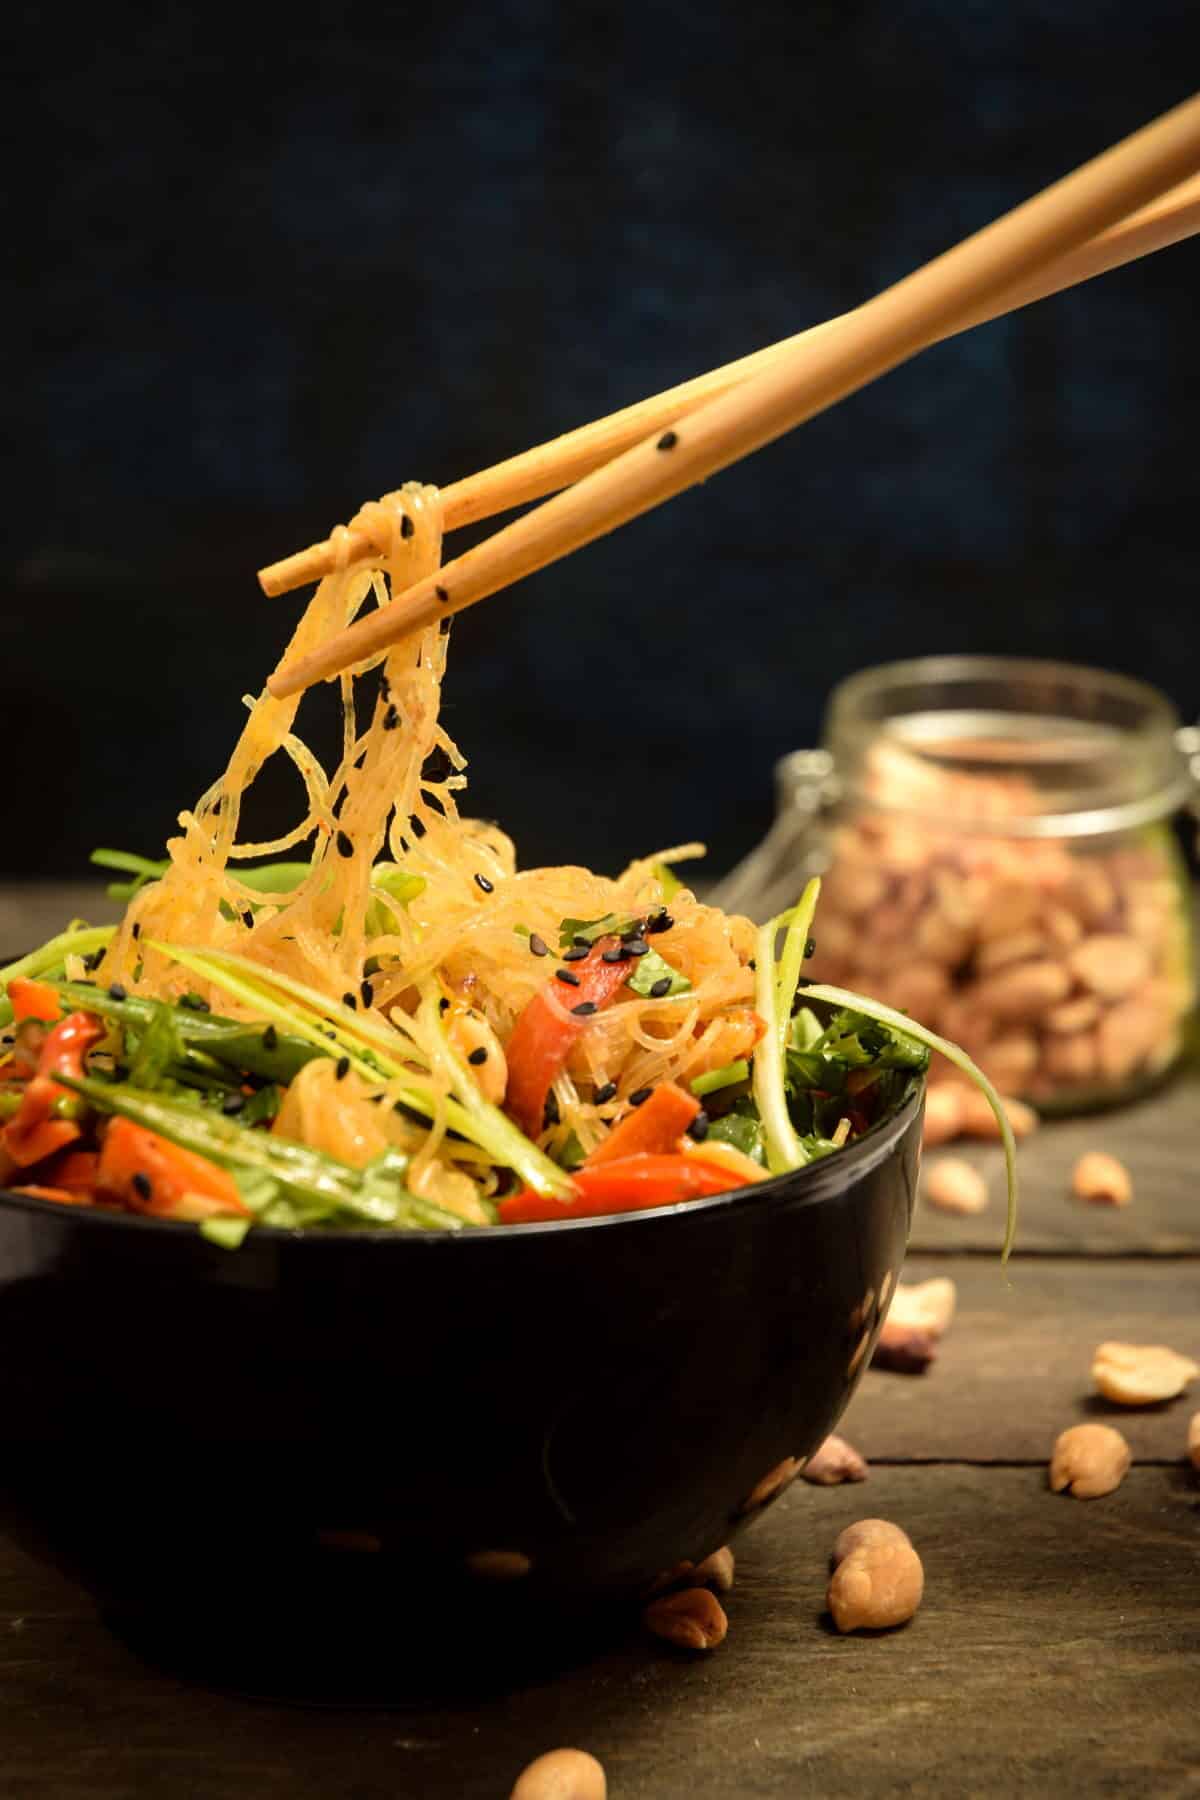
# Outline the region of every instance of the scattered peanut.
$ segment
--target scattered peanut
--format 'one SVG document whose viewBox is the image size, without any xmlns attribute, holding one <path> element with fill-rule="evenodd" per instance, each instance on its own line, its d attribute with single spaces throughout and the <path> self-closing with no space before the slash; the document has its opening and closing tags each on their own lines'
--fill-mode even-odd
<svg viewBox="0 0 1200 1800">
<path fill-rule="evenodd" d="M 848 1441 L 836 1435 L 829 1435 L 810 1458 L 802 1470 L 802 1477 L 806 1482 L 816 1485 L 835 1485 L 866 1480 L 869 1471 L 867 1462 Z"/>
<path fill-rule="evenodd" d="M 963 1091 L 961 1105 L 961 1129 L 966 1136 L 997 1141 L 1001 1136 L 999 1124 L 985 1096 L 974 1088 Z M 1015 1137 L 1019 1139 L 1029 1136 L 1039 1124 L 1037 1113 L 1021 1101 L 1008 1097 L 1002 1097 L 1003 1108 Z"/>
<path fill-rule="evenodd" d="M 735 1559 L 729 1546 L 722 1546 L 700 1562 L 695 1569 L 695 1580 L 698 1585 L 704 1585 L 719 1593 L 728 1593 L 733 1589 L 735 1572 Z"/>
<path fill-rule="evenodd" d="M 1200 1473 L 1200 1411 L 1192 1416 L 1189 1424 L 1187 1436 L 1187 1446 L 1189 1458 L 1194 1468 Z"/>
<path fill-rule="evenodd" d="M 988 1200 L 987 1186 L 982 1176 L 970 1163 L 958 1158 L 945 1157 L 935 1162 L 929 1168 L 925 1182 L 926 1198 L 935 1208 L 960 1215 L 978 1214 L 986 1208 Z"/>
<path fill-rule="evenodd" d="M 866 1519 L 849 1527 L 838 1536 L 833 1553 L 834 1571 L 827 1591 L 827 1603 L 838 1632 L 894 1627 L 912 1618 L 920 1604 L 923 1592 L 923 1568 L 907 1534 L 887 1520 Z"/>
<path fill-rule="evenodd" d="M 792 1483 L 802 1466 L 798 1458 L 788 1457 L 768 1471 L 756 1484 L 739 1508 L 740 1514 L 756 1511 L 773 1500 Z"/>
<path fill-rule="evenodd" d="M 1114 1428 L 1100 1423 L 1084 1423 L 1064 1430 L 1055 1442 L 1049 1469 L 1050 1488 L 1057 1493 L 1066 1489 L 1077 1498 L 1093 1498 L 1112 1492 L 1119 1486 L 1131 1463 L 1131 1451 L 1124 1437 Z"/>
<path fill-rule="evenodd" d="M 511 1792 L 511 1800 L 606 1800 L 607 1788 L 605 1772 L 598 1760 L 586 1752 L 568 1748 L 551 1751 L 539 1757 L 523 1770 Z"/>
<path fill-rule="evenodd" d="M 940 1338 L 950 1326 L 956 1309 L 956 1285 L 949 1278 L 933 1278 L 920 1284 L 897 1283 L 888 1314 L 889 1321 L 928 1331 L 936 1338 Z"/>
<path fill-rule="evenodd" d="M 1128 1406 L 1150 1405 L 1172 1399 L 1184 1391 L 1192 1379 L 1200 1375 L 1200 1365 L 1167 1347 L 1154 1345 L 1143 1346 L 1105 1341 L 1095 1351 L 1091 1373 L 1099 1393 L 1116 1403 Z"/>
<path fill-rule="evenodd" d="M 927 1147 L 951 1141 L 960 1134 L 962 1127 L 962 1089 L 954 1083 L 941 1083 L 928 1089 L 925 1102 L 923 1129 L 923 1142 Z"/>
<path fill-rule="evenodd" d="M 1133 1198 L 1132 1183 L 1128 1171 L 1118 1159 L 1104 1152 L 1093 1151 L 1085 1154 L 1077 1162 L 1073 1171 L 1072 1190 L 1077 1197 L 1087 1202 L 1122 1207 L 1128 1205 Z"/>
<path fill-rule="evenodd" d="M 706 1651 L 719 1645 L 725 1638 L 728 1627 L 727 1616 L 713 1593 L 706 1587 L 690 1587 L 654 1600 L 643 1611 L 643 1622 L 650 1632 L 682 1648 L 698 1651 Z"/>
<path fill-rule="evenodd" d="M 872 1353 L 871 1366 L 899 1373 L 912 1374 L 923 1373 L 937 1355 L 937 1340 L 930 1331 L 894 1323 L 889 1320 L 884 1323 Z"/>
</svg>

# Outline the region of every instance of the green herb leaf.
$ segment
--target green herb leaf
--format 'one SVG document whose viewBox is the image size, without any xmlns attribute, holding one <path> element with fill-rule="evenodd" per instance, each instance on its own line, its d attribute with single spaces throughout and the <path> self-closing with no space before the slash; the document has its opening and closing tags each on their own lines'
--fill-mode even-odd
<svg viewBox="0 0 1200 1800">
<path fill-rule="evenodd" d="M 727 1143 L 762 1165 L 766 1162 L 762 1124 L 756 1113 L 749 1111 L 743 1112 L 736 1110 L 709 1124 L 706 1141 L 715 1140 Z"/>
<path fill-rule="evenodd" d="M 653 947 L 645 955 L 635 959 L 635 966 L 626 984 L 629 989 L 643 997 L 651 997 L 651 990 L 662 980 L 669 980 L 669 985 L 662 997 L 672 997 L 690 992 L 692 988 L 691 980 L 672 967 Z"/>
</svg>

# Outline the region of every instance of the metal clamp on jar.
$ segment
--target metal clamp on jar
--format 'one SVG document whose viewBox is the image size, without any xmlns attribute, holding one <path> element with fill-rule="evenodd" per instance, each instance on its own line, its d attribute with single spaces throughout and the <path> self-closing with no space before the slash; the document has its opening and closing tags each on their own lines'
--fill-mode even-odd
<svg viewBox="0 0 1200 1800">
<path fill-rule="evenodd" d="M 1182 727 L 1173 706 L 1156 689 L 1117 674 L 1057 663 L 1021 659 L 938 657 L 888 665 L 850 677 L 831 696 L 821 751 L 793 753 L 778 765 L 779 811 L 768 838 L 727 877 L 713 897 L 721 906 L 763 917 L 791 902 L 807 873 L 824 873 L 815 952 L 805 971 L 900 1007 L 967 1048 L 1000 1088 L 1049 1110 L 1070 1110 L 1121 1100 L 1163 1074 L 1179 1053 L 1196 996 L 1189 885 L 1173 823 L 1200 795 L 1200 730 Z"/>
</svg>

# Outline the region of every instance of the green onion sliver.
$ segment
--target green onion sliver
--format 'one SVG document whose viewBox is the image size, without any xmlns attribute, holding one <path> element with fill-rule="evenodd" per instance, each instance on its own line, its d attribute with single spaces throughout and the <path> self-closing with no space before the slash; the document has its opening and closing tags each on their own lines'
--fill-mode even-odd
<svg viewBox="0 0 1200 1800">
<path fill-rule="evenodd" d="M 740 1059 L 694 1078 L 689 1084 L 691 1092 L 695 1097 L 700 1098 L 725 1088 L 745 1081 L 751 1072 L 748 1060 Z"/>
<path fill-rule="evenodd" d="M 775 941 L 782 920 L 775 918 L 758 929 L 755 962 L 756 1007 L 767 1028 L 755 1051 L 752 1092 L 764 1130 L 764 1146 L 769 1170 L 776 1175 L 803 1166 L 810 1160 L 792 1125 L 785 1090 L 783 1040 L 780 1029 L 779 986 L 775 958 Z"/>
<path fill-rule="evenodd" d="M 15 979 L 35 979 L 48 973 L 64 962 L 67 955 L 87 955 L 106 947 L 116 934 L 117 926 L 81 927 L 63 932 L 17 961 L 0 969 L 0 989 L 6 989 L 8 982 Z M 0 995 L 0 1025 L 7 1025 L 13 1018 L 13 1007 L 5 995 Z"/>
</svg>

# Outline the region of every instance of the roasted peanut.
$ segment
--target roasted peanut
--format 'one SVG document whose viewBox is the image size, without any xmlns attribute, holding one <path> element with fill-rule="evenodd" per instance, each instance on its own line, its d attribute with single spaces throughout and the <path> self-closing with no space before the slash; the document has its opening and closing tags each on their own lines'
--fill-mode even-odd
<svg viewBox="0 0 1200 1800">
<path fill-rule="evenodd" d="M 976 970 L 982 975 L 995 972 L 1016 963 L 1027 961 L 1043 956 L 1047 948 L 1046 937 L 1039 930 L 1026 930 L 982 943 L 975 957 Z"/>
<path fill-rule="evenodd" d="M 1200 1411 L 1192 1416 L 1189 1424 L 1187 1436 L 1187 1446 L 1189 1459 L 1196 1470 L 1200 1473 Z"/>
<path fill-rule="evenodd" d="M 1118 1159 L 1104 1152 L 1092 1151 L 1082 1156 L 1075 1165 L 1072 1178 L 1072 1190 L 1077 1197 L 1087 1202 L 1122 1207 L 1128 1205 L 1133 1197 L 1132 1182 L 1127 1169 Z"/>
<path fill-rule="evenodd" d="M 848 1441 L 836 1435 L 829 1435 L 809 1459 L 801 1471 L 802 1477 L 806 1482 L 816 1485 L 835 1485 L 866 1480 L 869 1471 L 867 1462 Z"/>
<path fill-rule="evenodd" d="M 1065 1489 L 1078 1498 L 1098 1497 L 1113 1491 L 1119 1486 L 1131 1463 L 1131 1451 L 1124 1437 L 1113 1427 L 1097 1423 L 1084 1423 L 1064 1430 L 1056 1440 L 1050 1462 L 1049 1479 L 1051 1490 L 1057 1493 Z"/>
<path fill-rule="evenodd" d="M 981 1139 L 998 1140 L 1001 1134 L 998 1122 L 985 1096 L 974 1088 L 962 1090 L 961 1123 L 964 1135 Z M 1022 1102 L 1010 1097 L 1003 1097 L 1003 1107 L 1014 1136 L 1019 1139 L 1028 1136 L 1039 1124 L 1037 1113 Z"/>
<path fill-rule="evenodd" d="M 1129 1406 L 1149 1405 L 1172 1399 L 1184 1391 L 1192 1379 L 1200 1375 L 1200 1365 L 1166 1346 L 1106 1342 L 1099 1345 L 1094 1355 L 1091 1372 L 1093 1381 L 1101 1394 L 1118 1404 Z"/>
<path fill-rule="evenodd" d="M 1044 959 L 1020 964 L 980 980 L 973 990 L 972 998 L 977 1009 L 1004 1023 L 1033 1021 L 1047 1009 L 1065 999 L 1071 988 L 1071 976 L 1060 962 Z"/>
<path fill-rule="evenodd" d="M 1045 1043 L 1042 1060 L 1044 1071 L 1059 1085 L 1075 1086 L 1094 1080 L 1098 1066 L 1098 1052 L 1095 1032 L 1081 1031 L 1070 1035 L 1049 1036 Z"/>
<path fill-rule="evenodd" d="M 731 1548 L 723 1545 L 695 1566 L 694 1575 L 695 1585 L 702 1585 L 720 1593 L 728 1593 L 734 1586 L 735 1562 Z"/>
<path fill-rule="evenodd" d="M 540 1756 L 523 1770 L 511 1792 L 511 1800 L 606 1800 L 607 1788 L 605 1772 L 599 1761 L 588 1753 L 574 1749 L 558 1749 Z"/>
<path fill-rule="evenodd" d="M 871 1356 L 871 1366 L 897 1373 L 922 1374 L 937 1356 L 937 1339 L 930 1331 L 916 1327 L 893 1323 L 889 1320 L 882 1326 Z"/>
<path fill-rule="evenodd" d="M 1101 1012 L 1100 1003 L 1094 996 L 1082 996 L 1065 1001 L 1059 1005 L 1051 1008 L 1044 1014 L 1040 1022 L 1043 1029 L 1050 1033 L 1073 1034 L 1088 1030 L 1098 1021 Z"/>
<path fill-rule="evenodd" d="M 960 1134 L 962 1124 L 962 1090 L 955 1084 L 945 1082 L 929 1087 L 926 1093 L 923 1126 L 923 1142 L 927 1147 L 951 1141 Z"/>
<path fill-rule="evenodd" d="M 923 1571 L 921 1562 L 906 1533 L 886 1520 L 868 1519 L 846 1528 L 838 1537 L 833 1552 L 834 1571 L 827 1591 L 827 1604 L 838 1632 L 895 1627 L 914 1617 L 923 1596 Z"/>
<path fill-rule="evenodd" d="M 1150 959 L 1146 950 L 1135 938 L 1124 934 L 1106 933 L 1086 938 L 1067 955 L 1066 965 L 1079 984 L 1103 999 L 1113 1001 L 1124 999 L 1142 984 L 1150 975 Z"/>
<path fill-rule="evenodd" d="M 925 1194 L 929 1203 L 938 1209 L 961 1215 L 978 1214 L 986 1208 L 988 1199 L 987 1187 L 982 1175 L 969 1163 L 959 1158 L 945 1157 L 935 1161 L 929 1168 L 925 1180 Z"/>
<path fill-rule="evenodd" d="M 729 1626 L 726 1614 L 712 1592 L 706 1587 L 691 1587 L 655 1600 L 643 1610 L 643 1623 L 652 1633 L 682 1648 L 699 1651 L 706 1651 L 719 1645 L 725 1638 Z"/>
<path fill-rule="evenodd" d="M 888 1314 L 888 1322 L 930 1332 L 936 1338 L 940 1338 L 952 1322 L 956 1305 L 956 1287 L 953 1281 L 944 1277 L 913 1284 L 897 1283 Z"/>
</svg>

